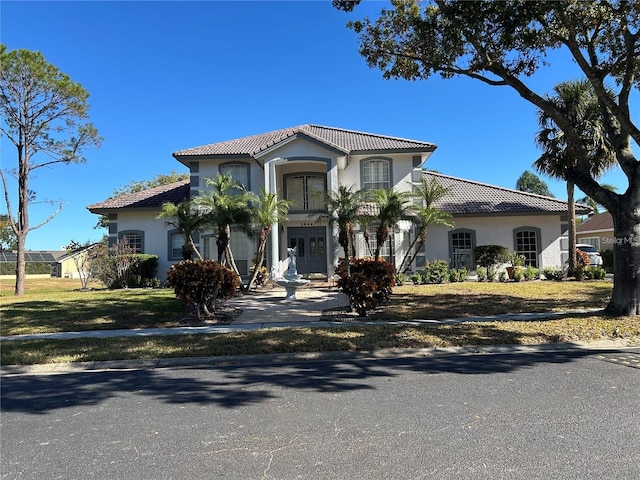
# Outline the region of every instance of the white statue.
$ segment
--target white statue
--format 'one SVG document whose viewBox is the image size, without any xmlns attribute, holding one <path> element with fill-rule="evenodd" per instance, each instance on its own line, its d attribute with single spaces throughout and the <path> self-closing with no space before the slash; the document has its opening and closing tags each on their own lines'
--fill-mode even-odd
<svg viewBox="0 0 640 480">
<path fill-rule="evenodd" d="M 287 248 L 287 252 L 289 259 L 289 264 L 287 274 L 293 276 L 297 275 L 296 260 L 297 251 L 297 247 Z"/>
</svg>

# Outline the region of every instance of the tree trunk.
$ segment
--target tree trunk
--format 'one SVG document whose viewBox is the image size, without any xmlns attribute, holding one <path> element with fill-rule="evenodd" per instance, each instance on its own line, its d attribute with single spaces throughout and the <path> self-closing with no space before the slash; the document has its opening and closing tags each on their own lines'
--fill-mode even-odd
<svg viewBox="0 0 640 480">
<path fill-rule="evenodd" d="M 630 216 L 629 212 L 633 210 L 638 211 L 637 208 L 631 209 L 627 202 L 620 202 L 619 212 L 611 212 L 614 224 L 614 284 L 612 296 L 605 313 L 617 316 L 631 316 L 640 314 L 640 219 Z"/>
<path fill-rule="evenodd" d="M 229 238 L 228 233 L 226 228 L 222 228 L 218 230 L 216 237 L 216 242 L 218 253 L 218 263 L 223 265 L 223 259 L 229 242 Z"/>
<path fill-rule="evenodd" d="M 266 244 L 271 230 L 271 228 L 263 229 L 260 236 L 256 256 L 256 261 L 248 282 L 244 290 L 247 292 L 252 288 L 255 281 L 260 270 L 264 263 L 264 256 L 266 248 Z"/>
<path fill-rule="evenodd" d="M 14 231 L 17 239 L 17 249 L 16 278 L 14 294 L 18 296 L 24 295 L 24 285 L 26 274 L 26 266 L 25 255 L 26 237 L 29 231 L 29 220 L 28 201 L 29 189 L 28 185 L 29 181 L 29 155 L 25 154 L 27 142 L 24 137 L 24 129 L 20 125 L 20 141 L 17 148 L 18 152 L 18 163 L 19 167 L 18 178 L 18 205 L 17 220 Z M 7 201 L 7 209 L 9 209 L 8 200 Z M 10 211 L 6 212 L 10 215 Z"/>
<path fill-rule="evenodd" d="M 229 244 L 227 244 L 227 246 L 225 250 L 225 255 L 227 266 L 236 273 L 236 275 L 240 278 L 239 270 L 238 269 L 231 248 Z"/>
<path fill-rule="evenodd" d="M 567 191 L 568 225 L 569 248 L 568 271 L 568 276 L 574 276 L 576 269 L 576 223 L 575 214 L 574 191 L 574 185 L 573 181 L 567 180 Z"/>
<path fill-rule="evenodd" d="M 420 250 L 424 247 L 426 240 L 426 229 L 424 232 L 420 232 L 414 239 L 411 243 L 404 257 L 399 269 L 399 272 L 406 273 L 408 272 L 415 258 Z M 416 248 L 418 240 L 420 242 Z"/>
<path fill-rule="evenodd" d="M 21 233 L 17 235 L 17 249 L 16 272 L 15 270 L 16 276 L 14 293 L 17 297 L 24 294 L 24 285 L 26 274 L 25 247 L 26 239 L 24 234 Z"/>
<path fill-rule="evenodd" d="M 339 235 L 338 242 L 343 249 L 345 256 L 345 261 L 346 277 L 350 277 L 351 273 L 350 272 L 349 237 L 349 232 L 346 230 L 340 230 Z"/>
</svg>

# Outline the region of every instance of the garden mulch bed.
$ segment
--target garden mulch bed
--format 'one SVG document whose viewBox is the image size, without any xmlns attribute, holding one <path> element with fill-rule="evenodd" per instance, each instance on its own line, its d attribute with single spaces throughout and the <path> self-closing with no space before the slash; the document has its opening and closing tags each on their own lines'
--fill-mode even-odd
<svg viewBox="0 0 640 480">
<path fill-rule="evenodd" d="M 201 314 L 199 321 L 194 312 L 191 308 L 180 318 L 178 322 L 180 326 L 195 326 L 218 325 L 227 325 L 232 323 L 242 312 L 242 310 L 225 304 L 220 302 L 216 304 L 215 311 L 209 315 Z"/>
</svg>

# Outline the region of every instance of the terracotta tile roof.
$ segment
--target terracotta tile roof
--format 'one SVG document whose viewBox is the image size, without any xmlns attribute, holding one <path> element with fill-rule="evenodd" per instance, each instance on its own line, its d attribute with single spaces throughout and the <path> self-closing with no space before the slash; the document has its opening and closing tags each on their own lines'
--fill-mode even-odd
<svg viewBox="0 0 640 480">
<path fill-rule="evenodd" d="M 577 227 L 576 232 L 581 233 L 603 230 L 613 230 L 613 220 L 611 215 L 609 212 L 605 212 L 591 216 Z"/>
<path fill-rule="evenodd" d="M 105 213 L 105 211 L 127 208 L 160 208 L 164 202 L 168 202 L 177 203 L 188 198 L 190 188 L 188 179 L 183 181 L 177 182 L 134 193 L 118 197 L 108 199 L 102 202 L 91 205 L 86 208 L 92 213 Z"/>
<path fill-rule="evenodd" d="M 321 142 L 346 154 L 360 152 L 375 151 L 400 150 L 420 152 L 436 150 L 437 146 L 432 143 L 355 131 L 316 125 L 306 124 L 298 126 L 222 142 L 181 150 L 173 153 L 173 157 L 190 156 L 233 155 L 243 155 L 254 156 L 278 143 L 299 135 L 308 137 Z"/>
<path fill-rule="evenodd" d="M 450 190 L 450 194 L 436 203 L 437 208 L 455 215 L 511 214 L 542 213 L 556 213 L 561 214 L 567 212 L 567 202 L 561 200 L 520 191 L 453 177 L 433 172 L 426 171 L 422 174 L 428 179 L 433 179 Z M 589 207 L 576 203 L 576 213 L 585 214 L 590 211 Z"/>
</svg>

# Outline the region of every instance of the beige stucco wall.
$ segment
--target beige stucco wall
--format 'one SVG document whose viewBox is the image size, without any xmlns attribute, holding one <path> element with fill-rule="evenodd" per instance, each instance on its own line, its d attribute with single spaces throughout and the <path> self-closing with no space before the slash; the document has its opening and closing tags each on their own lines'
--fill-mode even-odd
<svg viewBox="0 0 640 480">
<path fill-rule="evenodd" d="M 494 217 L 469 217 L 455 218 L 455 229 L 470 229 L 476 231 L 476 246 L 483 245 L 502 245 L 508 248 L 510 252 L 515 249 L 513 229 L 523 227 L 536 227 L 540 229 L 541 244 L 540 267 L 561 267 L 561 244 L 560 240 L 561 228 L 560 216 L 496 216 Z M 426 258 L 430 261 L 437 259 L 450 259 L 448 233 L 452 230 L 442 226 L 433 226 L 428 229 L 428 235 L 426 249 Z"/>
<path fill-rule="evenodd" d="M 140 230 L 144 231 L 144 242 L 143 253 L 158 255 L 159 257 L 157 278 L 161 281 L 166 281 L 166 273 L 168 269 L 175 261 L 168 260 L 168 232 L 174 228 L 165 225 L 165 221 L 161 219 L 154 219 L 158 212 L 149 210 L 129 211 L 124 210 L 118 213 L 117 225 L 118 227 L 118 232 L 129 230 Z"/>
</svg>

